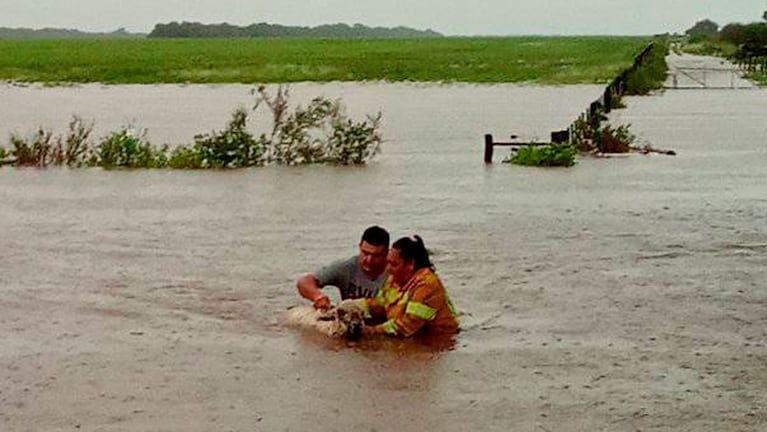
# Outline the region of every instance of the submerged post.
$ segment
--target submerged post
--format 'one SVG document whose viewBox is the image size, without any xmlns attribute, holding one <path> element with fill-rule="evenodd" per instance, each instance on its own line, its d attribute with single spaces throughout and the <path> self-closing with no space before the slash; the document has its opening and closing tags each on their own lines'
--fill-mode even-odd
<svg viewBox="0 0 767 432">
<path fill-rule="evenodd" d="M 485 140 L 484 159 L 485 164 L 491 164 L 493 155 L 493 138 L 491 134 L 485 134 Z"/>
<path fill-rule="evenodd" d="M 555 144 L 561 144 L 570 141 L 570 132 L 569 128 L 564 130 L 554 131 L 551 132 L 551 142 Z"/>
</svg>

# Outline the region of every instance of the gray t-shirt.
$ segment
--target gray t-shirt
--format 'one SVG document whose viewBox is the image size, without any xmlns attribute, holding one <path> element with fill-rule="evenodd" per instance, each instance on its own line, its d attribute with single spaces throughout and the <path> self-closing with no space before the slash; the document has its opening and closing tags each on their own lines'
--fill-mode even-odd
<svg viewBox="0 0 767 432">
<path fill-rule="evenodd" d="M 359 267 L 357 255 L 353 257 L 336 261 L 318 270 L 315 275 L 321 287 L 329 285 L 335 286 L 339 288 L 342 300 L 366 297 L 374 297 L 382 286 L 388 276 L 388 272 L 384 272 L 377 278 L 373 280 L 369 279 L 362 271 Z"/>
</svg>

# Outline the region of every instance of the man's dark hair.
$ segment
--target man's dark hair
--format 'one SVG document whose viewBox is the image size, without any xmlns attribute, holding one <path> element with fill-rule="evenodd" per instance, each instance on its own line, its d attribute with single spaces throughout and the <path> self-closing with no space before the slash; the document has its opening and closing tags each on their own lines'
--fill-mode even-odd
<svg viewBox="0 0 767 432">
<path fill-rule="evenodd" d="M 377 226 L 371 226 L 366 229 L 363 234 L 360 243 L 366 242 L 374 246 L 385 246 L 388 248 L 390 239 L 389 234 L 383 227 Z"/>
</svg>

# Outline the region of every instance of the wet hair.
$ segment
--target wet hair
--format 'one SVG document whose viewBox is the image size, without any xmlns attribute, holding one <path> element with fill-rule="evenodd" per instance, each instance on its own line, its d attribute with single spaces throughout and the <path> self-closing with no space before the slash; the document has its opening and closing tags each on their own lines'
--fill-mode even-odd
<svg viewBox="0 0 767 432">
<path fill-rule="evenodd" d="M 403 237 L 394 242 L 392 246 L 393 249 L 397 249 L 401 258 L 405 261 L 413 260 L 414 264 L 414 270 L 418 270 L 424 268 L 429 268 L 434 269 L 434 267 L 430 260 L 428 252 L 421 237 L 415 234 L 413 237 Z"/>
<path fill-rule="evenodd" d="M 390 240 L 389 233 L 383 228 L 379 226 L 375 225 L 367 228 L 363 233 L 360 243 L 366 242 L 374 246 L 385 246 L 388 248 Z"/>
</svg>

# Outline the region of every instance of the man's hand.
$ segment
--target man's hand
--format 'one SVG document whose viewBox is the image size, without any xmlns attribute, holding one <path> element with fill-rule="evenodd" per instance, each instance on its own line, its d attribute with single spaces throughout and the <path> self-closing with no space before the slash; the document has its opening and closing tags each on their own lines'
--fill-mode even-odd
<svg viewBox="0 0 767 432">
<path fill-rule="evenodd" d="M 297 280 L 297 287 L 301 296 L 313 302 L 314 308 L 322 310 L 327 309 L 331 307 L 331 303 L 328 297 L 322 293 L 321 288 L 314 274 L 308 273 Z"/>
<path fill-rule="evenodd" d="M 313 303 L 313 304 L 316 309 L 320 309 L 322 310 L 327 309 L 331 307 L 331 303 L 329 297 L 325 295 L 321 295 L 315 299 Z"/>
</svg>

